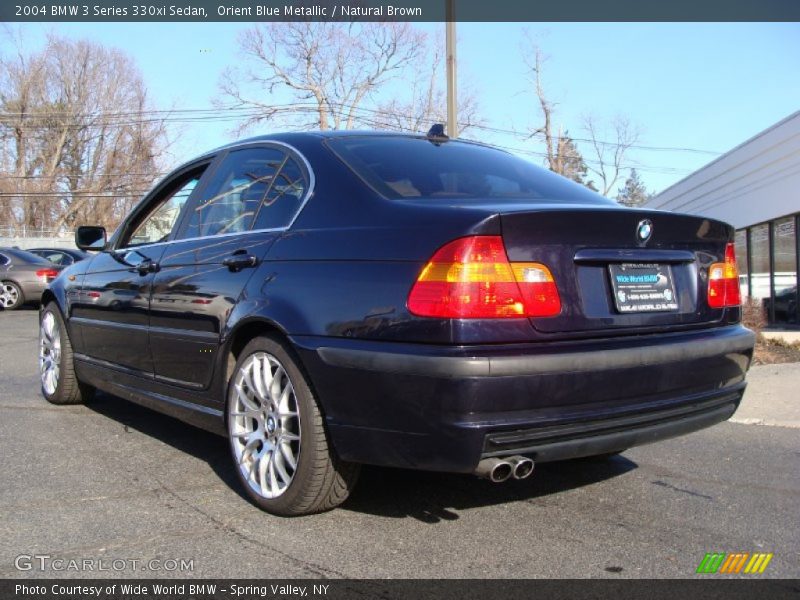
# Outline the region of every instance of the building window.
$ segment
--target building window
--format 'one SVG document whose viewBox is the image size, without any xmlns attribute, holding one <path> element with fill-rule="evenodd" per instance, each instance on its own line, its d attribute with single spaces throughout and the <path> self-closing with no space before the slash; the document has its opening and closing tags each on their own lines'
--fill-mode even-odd
<svg viewBox="0 0 800 600">
<path fill-rule="evenodd" d="M 797 244 L 795 222 L 795 217 L 788 217 L 773 221 L 774 265 L 774 313 L 768 309 L 768 314 L 775 324 L 797 323 L 797 262 L 796 252 Z"/>
<path fill-rule="evenodd" d="M 751 286 L 751 295 L 753 298 L 762 299 L 770 297 L 770 276 L 769 243 L 769 224 L 765 223 L 760 225 L 755 226 L 750 229 Z"/>
<path fill-rule="evenodd" d="M 749 274 L 748 258 L 747 235 L 747 229 L 735 231 L 735 248 L 737 260 L 737 267 L 739 275 L 740 288 L 742 299 L 750 295 L 749 291 L 748 272 Z"/>
</svg>

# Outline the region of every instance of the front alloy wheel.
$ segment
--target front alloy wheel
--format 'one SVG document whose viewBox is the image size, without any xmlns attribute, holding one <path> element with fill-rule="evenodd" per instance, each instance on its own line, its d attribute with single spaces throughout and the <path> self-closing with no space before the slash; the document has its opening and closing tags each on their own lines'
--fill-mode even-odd
<svg viewBox="0 0 800 600">
<path fill-rule="evenodd" d="M 61 330 L 53 312 L 48 310 L 43 313 L 40 326 L 39 347 L 39 365 L 42 388 L 46 396 L 52 396 L 57 391 L 60 375 L 61 353 Z"/>
<path fill-rule="evenodd" d="M 226 418 L 231 449 L 237 475 L 251 500 L 265 511 L 284 516 L 304 515 L 331 509 L 346 500 L 358 476 L 359 466 L 339 459 L 332 446 L 315 396 L 292 350 L 283 340 L 265 336 L 253 339 L 240 353 L 229 384 Z"/>
<path fill-rule="evenodd" d="M 74 366 L 74 358 L 71 344 L 65 324 L 58 306 L 55 302 L 50 302 L 41 313 L 40 318 L 39 349 L 38 359 L 42 392 L 46 400 L 54 404 L 76 404 L 90 400 L 94 393 L 94 388 L 80 381 L 77 377 Z"/>
</svg>

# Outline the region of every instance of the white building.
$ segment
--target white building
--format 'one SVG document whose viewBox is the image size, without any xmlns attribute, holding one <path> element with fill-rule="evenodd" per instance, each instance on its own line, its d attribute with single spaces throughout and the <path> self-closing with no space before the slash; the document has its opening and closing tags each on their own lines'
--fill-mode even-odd
<svg viewBox="0 0 800 600">
<path fill-rule="evenodd" d="M 770 322 L 775 324 L 800 323 L 797 272 L 800 258 L 800 115 L 798 111 L 726 153 L 657 195 L 647 203 L 646 207 L 706 216 L 728 222 L 736 228 L 736 248 L 743 295 L 762 299 Z"/>
</svg>

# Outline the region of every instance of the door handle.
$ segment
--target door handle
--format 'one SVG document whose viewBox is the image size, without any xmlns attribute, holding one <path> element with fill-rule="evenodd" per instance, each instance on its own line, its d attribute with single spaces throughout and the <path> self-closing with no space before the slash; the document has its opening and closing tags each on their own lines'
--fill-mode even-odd
<svg viewBox="0 0 800 600">
<path fill-rule="evenodd" d="M 150 259 L 146 259 L 137 265 L 136 268 L 139 274 L 143 276 L 152 273 L 158 272 L 160 268 L 159 263 L 155 262 Z"/>
<path fill-rule="evenodd" d="M 227 257 L 221 262 L 232 271 L 236 272 L 242 269 L 255 267 L 258 263 L 257 257 L 247 254 L 235 254 L 232 256 Z"/>
</svg>

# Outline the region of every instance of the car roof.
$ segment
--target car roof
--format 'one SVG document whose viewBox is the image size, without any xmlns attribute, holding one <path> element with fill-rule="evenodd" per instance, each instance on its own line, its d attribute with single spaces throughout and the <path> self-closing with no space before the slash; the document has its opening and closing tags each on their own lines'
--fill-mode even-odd
<svg viewBox="0 0 800 600">
<path fill-rule="evenodd" d="M 42 263 L 49 264 L 49 261 L 30 252 L 16 248 L 0 247 L 0 252 L 14 258 L 19 259 L 32 264 L 40 264 Z"/>
<path fill-rule="evenodd" d="M 28 249 L 29 252 L 61 252 L 66 253 L 72 255 L 87 255 L 87 253 L 77 249 L 68 248 L 48 247 L 38 247 L 34 248 Z"/>
<path fill-rule="evenodd" d="M 232 149 L 244 145 L 262 142 L 280 142 L 291 146 L 299 139 L 315 139 L 319 140 L 340 138 L 365 137 L 381 138 L 394 137 L 425 140 L 429 138 L 423 133 L 416 133 L 385 130 L 353 130 L 323 130 L 284 132 L 263 135 L 246 138 L 229 143 L 196 156 L 190 160 L 186 161 L 171 171 L 178 171 L 194 163 L 226 150 Z M 477 141 L 457 138 L 453 138 L 451 141 L 490 148 L 503 152 L 507 151 L 503 149 Z"/>
</svg>

